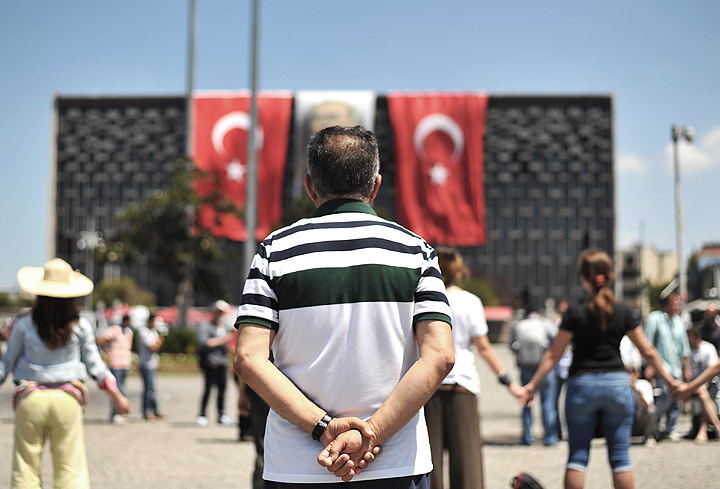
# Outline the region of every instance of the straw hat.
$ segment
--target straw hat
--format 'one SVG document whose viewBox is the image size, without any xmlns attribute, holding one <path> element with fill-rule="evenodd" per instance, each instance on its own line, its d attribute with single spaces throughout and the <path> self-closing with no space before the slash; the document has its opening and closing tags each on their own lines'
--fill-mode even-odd
<svg viewBox="0 0 720 489">
<path fill-rule="evenodd" d="M 20 269 L 17 275 L 18 282 L 23 290 L 37 295 L 60 298 L 70 298 L 86 296 L 94 290 L 94 284 L 90 279 L 78 272 L 74 271 L 67 262 L 59 258 L 53 258 L 42 267 L 31 267 L 27 266 Z"/>
</svg>

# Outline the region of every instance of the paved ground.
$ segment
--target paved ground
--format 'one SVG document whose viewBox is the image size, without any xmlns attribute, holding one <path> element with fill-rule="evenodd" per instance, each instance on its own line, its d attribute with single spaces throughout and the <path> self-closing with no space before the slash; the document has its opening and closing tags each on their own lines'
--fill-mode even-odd
<svg viewBox="0 0 720 489">
<path fill-rule="evenodd" d="M 107 424 L 107 399 L 95 386 L 91 386 L 91 401 L 85 417 L 85 431 L 92 486 L 101 489 L 155 488 L 164 489 L 249 489 L 254 455 L 252 443 L 237 441 L 237 428 L 216 425 L 214 415 L 208 428 L 200 428 L 193 424 L 203 383 L 198 374 L 160 375 L 159 390 L 161 406 L 168 418 L 153 423 L 142 420 L 135 411 L 123 427 Z M 507 488 L 512 475 L 523 470 L 537 477 L 547 489 L 561 487 L 567 448 L 564 444 L 549 448 L 541 446 L 526 447 L 516 444 L 519 437 L 519 408 L 502 386 L 498 385 L 486 365 L 480 365 L 483 384 L 480 406 L 484 439 L 484 462 L 487 488 Z M 720 442 L 698 445 L 688 441 L 660 443 L 656 447 L 632 446 L 631 451 L 638 488 L 697 488 L 720 487 Z M 10 405 L 11 382 L 6 382 L 0 389 L 0 488 L 7 487 L 11 464 L 13 417 Z M 586 488 L 611 488 L 611 478 L 603 440 L 593 444 Z M 138 406 L 141 387 L 139 376 L 135 375 L 129 378 L 129 398 Z M 43 473 L 46 487 L 52 487 L 50 458 L 46 448 Z M 507 367 L 513 365 L 506 346 L 495 346 Z M 235 388 L 231 386 L 227 400 L 228 410 L 234 415 Z M 680 422 L 680 429 L 687 429 L 689 422 L 684 415 Z"/>
</svg>

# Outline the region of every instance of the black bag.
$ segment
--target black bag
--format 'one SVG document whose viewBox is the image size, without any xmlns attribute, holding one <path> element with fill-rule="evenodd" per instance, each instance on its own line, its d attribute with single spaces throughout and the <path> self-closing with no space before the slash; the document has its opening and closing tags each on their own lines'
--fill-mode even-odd
<svg viewBox="0 0 720 489">
<path fill-rule="evenodd" d="M 543 489 L 543 486 L 534 478 L 528 474 L 522 472 L 513 477 L 511 482 L 510 487 L 514 489 Z"/>
</svg>

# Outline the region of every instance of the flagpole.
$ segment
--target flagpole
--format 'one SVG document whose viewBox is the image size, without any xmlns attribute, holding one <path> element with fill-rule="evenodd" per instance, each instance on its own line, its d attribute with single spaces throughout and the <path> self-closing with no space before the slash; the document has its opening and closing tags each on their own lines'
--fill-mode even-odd
<svg viewBox="0 0 720 489">
<path fill-rule="evenodd" d="M 244 265 L 249 271 L 256 250 L 255 231 L 257 223 L 257 158 L 256 135 L 258 123 L 257 104 L 257 68 L 258 34 L 259 0 L 252 0 L 252 30 L 251 53 L 251 71 L 250 128 L 248 135 L 248 143 L 246 195 L 246 231 L 247 235 L 244 247 Z"/>
<path fill-rule="evenodd" d="M 195 22 L 196 0 L 189 0 L 188 40 L 187 63 L 187 67 L 186 118 L 186 158 L 190 158 L 192 154 L 192 101 L 192 94 L 194 87 L 194 56 L 195 34 Z"/>
<path fill-rule="evenodd" d="M 188 31 L 187 59 L 186 118 L 185 135 L 186 139 L 185 152 L 185 165 L 192 165 L 192 121 L 193 117 L 192 102 L 192 94 L 194 86 L 194 65 L 196 0 L 189 0 Z M 183 271 L 183 277 L 178 287 L 178 295 L 175 302 L 178 306 L 180 326 L 184 328 L 188 326 L 188 312 L 194 300 L 194 285 L 193 281 L 194 273 L 194 257 L 191 256 Z M 187 232 L 191 233 L 192 222 L 194 209 L 187 209 L 186 214 Z"/>
</svg>

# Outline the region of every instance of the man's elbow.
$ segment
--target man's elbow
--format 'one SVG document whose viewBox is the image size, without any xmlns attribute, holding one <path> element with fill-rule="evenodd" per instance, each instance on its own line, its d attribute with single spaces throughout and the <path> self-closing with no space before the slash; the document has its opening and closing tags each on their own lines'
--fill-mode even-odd
<svg viewBox="0 0 720 489">
<path fill-rule="evenodd" d="M 455 363 L 455 359 L 454 348 L 446 349 L 441 351 L 438 359 L 438 364 L 439 368 L 442 372 L 443 378 L 449 374 L 453 367 Z"/>
<path fill-rule="evenodd" d="M 237 345 L 233 359 L 233 370 L 239 377 L 246 381 L 247 381 L 249 375 L 257 364 L 259 357 L 254 352 L 247 348 L 243 347 L 243 345 Z"/>
<path fill-rule="evenodd" d="M 244 376 L 249 368 L 250 360 L 249 356 L 244 352 L 242 348 L 236 347 L 235 353 L 233 357 L 233 370 L 239 377 L 244 379 Z"/>
</svg>

